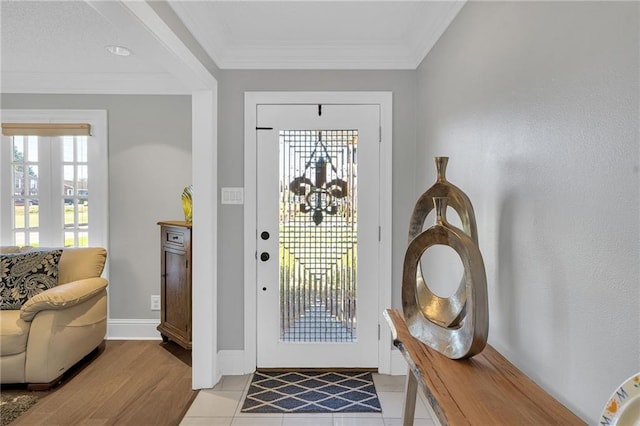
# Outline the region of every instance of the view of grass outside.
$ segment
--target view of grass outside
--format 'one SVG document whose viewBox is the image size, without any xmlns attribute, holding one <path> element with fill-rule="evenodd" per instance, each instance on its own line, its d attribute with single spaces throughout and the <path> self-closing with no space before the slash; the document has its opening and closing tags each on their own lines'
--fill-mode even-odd
<svg viewBox="0 0 640 426">
<path fill-rule="evenodd" d="M 88 135 L 63 135 L 58 137 L 58 129 L 50 136 L 26 135 L 10 136 L 13 154 L 9 161 L 13 183 L 13 218 L 13 244 L 20 246 L 59 246 L 63 243 L 64 247 L 89 246 L 89 213 L 88 200 L 89 154 Z M 58 205 L 55 200 L 63 202 Z"/>
<path fill-rule="evenodd" d="M 16 205 L 14 217 L 14 229 L 19 230 L 25 228 L 25 207 Z M 40 219 L 39 209 L 39 205 L 33 205 L 28 208 L 29 224 L 29 229 L 38 228 Z M 81 227 L 88 225 L 88 212 L 89 208 L 87 203 L 78 203 L 77 207 L 78 211 L 78 225 Z M 64 205 L 64 224 L 73 226 L 75 222 L 74 209 L 74 205 Z M 65 238 L 64 247 L 70 247 L 76 245 L 74 241 L 74 232 L 65 232 Z M 77 246 L 84 247 L 88 245 L 88 237 L 87 232 L 81 232 L 78 236 Z M 39 246 L 38 242 L 32 242 L 30 246 Z M 16 243 L 20 245 L 18 240 Z"/>
<path fill-rule="evenodd" d="M 88 235 L 80 235 L 82 236 L 78 236 L 78 242 L 77 247 L 88 247 Z M 74 239 L 75 238 L 71 237 L 69 238 L 65 238 L 65 242 L 64 247 L 74 247 Z"/>
</svg>

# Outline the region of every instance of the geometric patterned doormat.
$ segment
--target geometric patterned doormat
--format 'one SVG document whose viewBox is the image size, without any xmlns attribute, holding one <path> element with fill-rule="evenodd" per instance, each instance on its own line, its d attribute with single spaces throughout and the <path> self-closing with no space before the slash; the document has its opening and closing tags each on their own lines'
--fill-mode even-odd
<svg viewBox="0 0 640 426">
<path fill-rule="evenodd" d="M 290 372 L 259 371 L 255 372 L 241 411 L 245 413 L 327 413 L 348 412 L 352 413 L 381 412 L 381 408 L 370 372 L 354 371 L 340 371 L 326 372 L 312 371 Z"/>
</svg>

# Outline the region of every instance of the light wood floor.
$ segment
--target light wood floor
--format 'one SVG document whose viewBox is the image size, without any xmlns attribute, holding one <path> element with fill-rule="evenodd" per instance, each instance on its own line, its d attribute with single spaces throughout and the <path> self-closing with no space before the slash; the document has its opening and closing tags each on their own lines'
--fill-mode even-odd
<svg viewBox="0 0 640 426">
<path fill-rule="evenodd" d="M 107 341 L 103 352 L 80 370 L 76 375 L 47 395 L 26 413 L 17 419 L 11 426 L 30 425 L 178 425 L 197 393 L 191 389 L 190 354 L 172 343 L 164 344 L 158 341 Z"/>
</svg>

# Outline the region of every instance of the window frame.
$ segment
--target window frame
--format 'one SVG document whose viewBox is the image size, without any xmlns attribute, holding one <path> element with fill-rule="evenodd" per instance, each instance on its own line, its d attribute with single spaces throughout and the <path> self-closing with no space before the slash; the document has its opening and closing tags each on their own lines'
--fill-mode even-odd
<svg viewBox="0 0 640 426">
<path fill-rule="evenodd" d="M 91 203 L 90 234 L 90 246 L 99 246 L 109 249 L 108 216 L 108 134 L 107 110 L 6 110 L 2 109 L 1 114 L 1 122 L 26 123 L 61 123 L 78 122 L 89 123 L 91 127 L 91 134 L 88 138 L 87 145 L 87 150 L 89 169 L 89 178 L 88 185 Z M 12 222 L 12 193 L 11 160 L 13 156 L 9 136 L 2 136 L 0 151 L 0 245 L 13 245 Z M 41 230 L 40 241 L 40 247 L 64 247 L 64 226 L 60 226 L 60 232 L 57 231 L 58 226 L 55 219 L 47 224 L 48 229 Z M 54 171 L 53 176 L 62 172 L 63 162 L 56 153 L 51 152 L 49 156 L 60 162 L 60 171 Z"/>
</svg>

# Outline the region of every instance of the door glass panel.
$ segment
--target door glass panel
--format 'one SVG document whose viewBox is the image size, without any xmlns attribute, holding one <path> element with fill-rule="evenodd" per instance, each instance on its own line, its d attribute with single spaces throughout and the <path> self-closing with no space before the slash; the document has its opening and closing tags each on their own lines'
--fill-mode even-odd
<svg viewBox="0 0 640 426">
<path fill-rule="evenodd" d="M 38 136 L 13 136 L 12 141 L 12 164 L 11 168 L 13 188 L 12 200 L 13 204 L 13 221 L 14 243 L 18 245 L 39 245 L 39 233 L 37 229 L 39 225 L 39 197 Z"/>
<path fill-rule="evenodd" d="M 89 237 L 88 232 L 84 231 L 82 231 L 78 233 L 78 239 L 77 246 L 80 247 L 88 247 L 89 245 Z"/>
<path fill-rule="evenodd" d="M 80 162 L 86 162 L 88 161 L 87 150 L 87 138 L 85 137 L 80 137 L 78 138 L 77 139 L 77 161 Z"/>
<path fill-rule="evenodd" d="M 31 232 L 30 231 L 29 236 L 30 245 L 35 247 L 40 245 L 39 242 L 39 232 Z"/>
<path fill-rule="evenodd" d="M 64 225 L 66 229 L 74 227 L 72 226 L 76 223 L 75 218 L 76 207 L 74 203 L 72 201 L 71 204 L 65 205 L 64 208 Z"/>
<path fill-rule="evenodd" d="M 357 162 L 356 154 L 358 130 L 282 130 L 279 137 L 280 197 L 279 226 L 280 298 L 280 340 L 290 342 L 356 342 L 357 256 Z"/>
<path fill-rule="evenodd" d="M 65 246 L 88 246 L 89 218 L 89 192 L 88 181 L 89 167 L 87 163 L 87 137 L 64 136 L 62 145 L 64 162 L 63 170 L 64 180 L 62 188 L 64 203 L 64 214 Z"/>
<path fill-rule="evenodd" d="M 74 171 L 75 167 L 72 165 L 64 165 L 63 168 L 64 177 L 63 192 L 66 198 L 72 199 L 72 196 L 75 195 L 75 175 Z M 68 204 L 68 202 L 70 201 L 66 200 Z"/>
<path fill-rule="evenodd" d="M 39 228 L 40 225 L 39 220 L 39 205 L 37 199 L 32 199 L 27 201 L 26 209 L 28 220 L 28 228 L 33 230 Z"/>
<path fill-rule="evenodd" d="M 15 245 L 20 246 L 24 246 L 26 245 L 26 241 L 25 232 L 14 232 L 14 237 Z"/>
<path fill-rule="evenodd" d="M 14 196 L 19 198 L 23 198 L 26 194 L 26 177 L 24 171 L 24 163 L 14 164 L 13 169 Z"/>
<path fill-rule="evenodd" d="M 28 152 L 27 161 L 32 162 L 38 162 L 38 136 L 28 136 Z"/>
<path fill-rule="evenodd" d="M 26 207 L 22 199 L 14 199 L 14 229 L 24 229 L 26 226 L 27 216 L 26 211 Z"/>
<path fill-rule="evenodd" d="M 63 139 L 63 161 L 66 162 L 73 162 L 74 160 L 74 137 L 70 136 L 64 136 Z"/>
<path fill-rule="evenodd" d="M 64 243 L 64 247 L 74 247 L 76 242 L 75 237 L 75 233 L 73 232 L 65 232 L 64 235 L 65 242 Z"/>
<path fill-rule="evenodd" d="M 79 200 L 78 203 L 77 207 L 78 217 L 78 225 L 80 229 L 86 228 L 88 225 L 88 214 L 89 206 L 87 201 L 85 200 Z"/>
<path fill-rule="evenodd" d="M 24 138 L 21 136 L 15 136 L 11 139 L 13 139 L 13 161 L 16 162 L 20 162 L 24 161 Z"/>
<path fill-rule="evenodd" d="M 88 178 L 88 165 L 77 165 L 77 181 L 76 185 L 77 191 L 77 195 L 82 196 L 87 196 Z"/>
<path fill-rule="evenodd" d="M 37 197 L 39 193 L 38 188 L 38 165 L 29 165 L 28 168 L 29 191 L 29 195 L 33 197 Z"/>
</svg>

